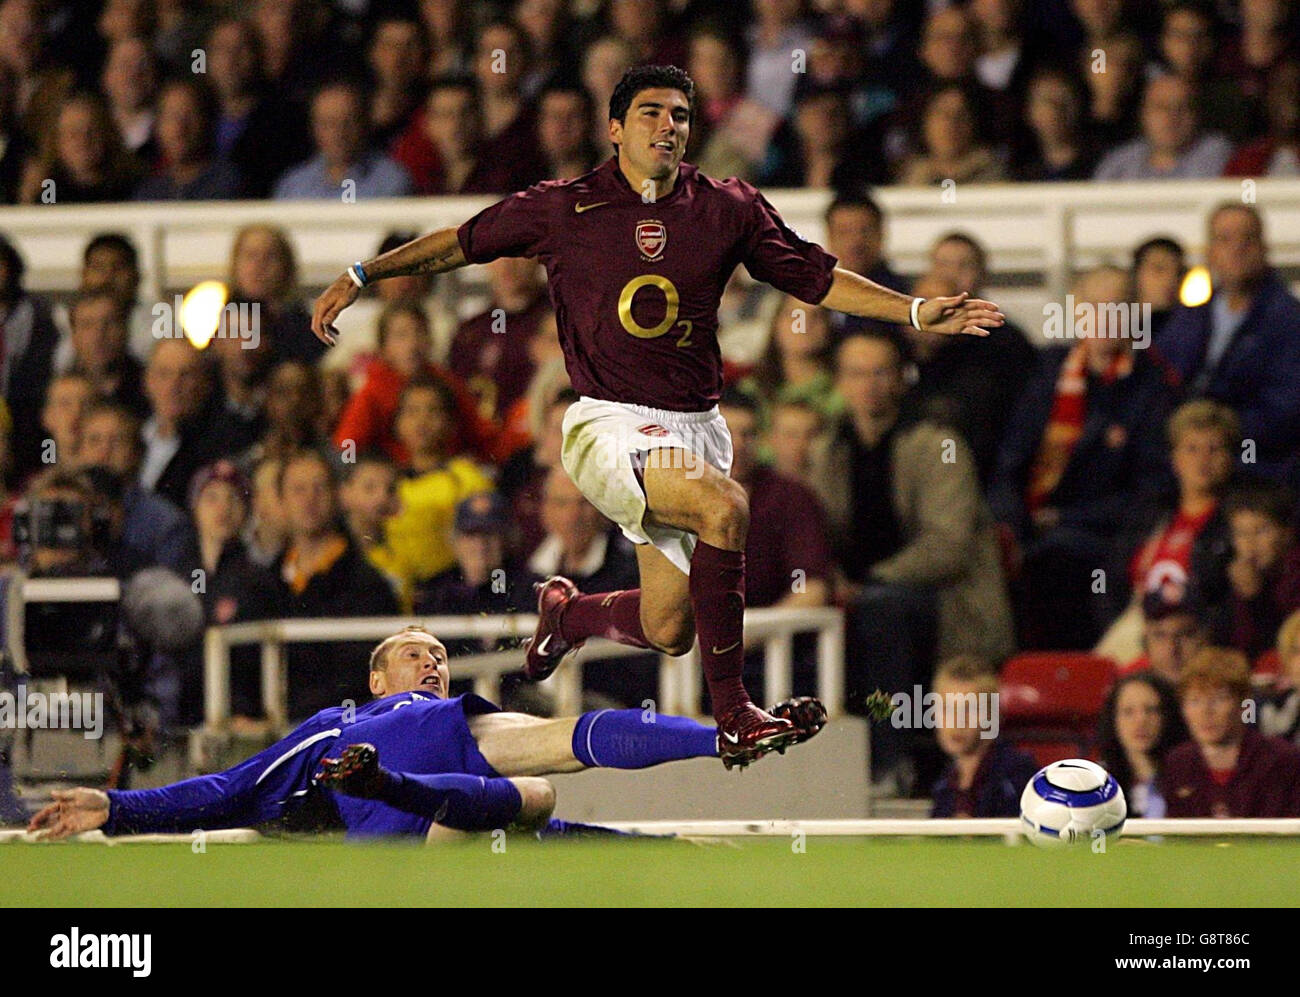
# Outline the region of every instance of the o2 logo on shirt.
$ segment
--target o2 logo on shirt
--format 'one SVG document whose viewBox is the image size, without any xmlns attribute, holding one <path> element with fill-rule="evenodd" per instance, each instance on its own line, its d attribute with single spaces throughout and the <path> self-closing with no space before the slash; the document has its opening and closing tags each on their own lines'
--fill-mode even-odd
<svg viewBox="0 0 1300 997">
<path fill-rule="evenodd" d="M 636 245 L 643 255 L 643 259 L 648 262 L 657 260 L 662 254 L 666 246 L 666 227 L 662 222 L 655 220 L 645 220 L 638 223 L 635 230 L 635 237 Z"/>
<path fill-rule="evenodd" d="M 619 295 L 618 310 L 620 324 L 629 334 L 641 339 L 651 339 L 664 335 L 674 328 L 682 332 L 675 344 L 680 348 L 694 346 L 692 339 L 693 323 L 690 319 L 678 319 L 680 300 L 679 292 L 670 280 L 660 275 L 646 274 L 632 279 L 624 287 Z M 665 316 L 658 325 L 651 327 L 641 326 L 632 315 L 633 299 L 638 291 L 646 287 L 658 289 L 665 298 Z"/>
</svg>

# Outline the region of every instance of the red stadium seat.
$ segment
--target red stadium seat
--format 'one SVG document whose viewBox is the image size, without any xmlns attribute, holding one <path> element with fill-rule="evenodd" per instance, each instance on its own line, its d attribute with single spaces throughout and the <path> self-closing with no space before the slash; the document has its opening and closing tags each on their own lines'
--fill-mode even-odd
<svg viewBox="0 0 1300 997">
<path fill-rule="evenodd" d="M 1040 768 L 1057 761 L 1072 758 L 1082 757 L 1086 755 L 1076 740 L 1046 740 L 1040 741 L 1027 737 L 1010 736 L 1012 743 L 1018 748 L 1031 756 Z"/>
<path fill-rule="evenodd" d="M 1081 720 L 1095 722 L 1103 704 L 1105 695 L 1115 676 L 1115 665 L 1110 659 L 1083 652 L 1031 652 L 1017 655 L 1006 662 L 1001 674 L 1001 715 L 1004 722 L 1011 720 L 1019 724 L 1073 724 Z"/>
<path fill-rule="evenodd" d="M 1015 656 L 1006 663 L 1001 674 L 999 714 L 1002 727 L 1013 742 L 1044 764 L 1067 757 L 1088 757 L 1106 693 L 1115 678 L 1115 666 L 1112 660 L 1083 652 L 1031 652 Z"/>
</svg>

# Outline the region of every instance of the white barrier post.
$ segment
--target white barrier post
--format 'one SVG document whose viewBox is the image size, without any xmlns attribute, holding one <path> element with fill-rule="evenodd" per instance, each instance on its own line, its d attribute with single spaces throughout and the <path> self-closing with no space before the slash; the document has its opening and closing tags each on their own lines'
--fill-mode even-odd
<svg viewBox="0 0 1300 997">
<path fill-rule="evenodd" d="M 285 665 L 284 647 L 278 629 L 269 630 L 264 636 L 261 651 L 261 686 L 264 712 L 273 730 L 283 729 L 287 723 L 287 677 Z"/>
<path fill-rule="evenodd" d="M 844 649 L 845 619 L 841 611 L 833 623 L 819 631 L 817 645 L 818 690 L 820 698 L 830 717 L 838 716 L 844 709 L 843 694 L 845 658 Z"/>
<path fill-rule="evenodd" d="M 230 648 L 220 627 L 208 627 L 205 633 L 204 646 L 205 719 L 209 728 L 216 729 L 224 725 L 230 715 Z"/>
<path fill-rule="evenodd" d="M 764 678 L 764 707 L 768 707 L 789 697 L 793 688 L 792 675 L 792 632 L 769 636 L 765 643 Z"/>
</svg>

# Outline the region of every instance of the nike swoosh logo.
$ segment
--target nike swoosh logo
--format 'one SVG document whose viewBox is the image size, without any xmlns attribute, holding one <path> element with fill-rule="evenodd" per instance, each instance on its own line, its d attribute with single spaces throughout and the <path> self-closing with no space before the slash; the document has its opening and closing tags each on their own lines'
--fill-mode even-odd
<svg viewBox="0 0 1300 997">
<path fill-rule="evenodd" d="M 537 646 L 536 650 L 539 655 L 545 655 L 552 635 L 548 634 Z"/>
<path fill-rule="evenodd" d="M 580 214 L 588 210 L 608 204 L 610 202 L 594 202 L 596 203 L 586 204 L 576 203 L 574 207 L 575 214 Z"/>
<path fill-rule="evenodd" d="M 716 655 L 725 654 L 739 646 L 740 641 L 738 641 L 723 649 L 718 649 L 715 644 L 712 649 L 712 653 Z"/>
<path fill-rule="evenodd" d="M 720 731 L 720 735 L 732 744 L 738 744 L 740 739 L 738 734 L 734 734 L 724 731 Z"/>
</svg>

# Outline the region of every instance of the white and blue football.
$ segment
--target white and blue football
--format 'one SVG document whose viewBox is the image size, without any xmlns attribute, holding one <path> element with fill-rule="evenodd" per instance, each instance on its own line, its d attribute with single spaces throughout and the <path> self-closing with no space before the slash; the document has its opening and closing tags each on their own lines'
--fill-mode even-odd
<svg viewBox="0 0 1300 997">
<path fill-rule="evenodd" d="M 1053 847 L 1089 842 L 1102 835 L 1109 837 L 1119 834 L 1126 820 L 1127 806 L 1123 792 L 1116 780 L 1101 766 L 1085 759 L 1068 759 L 1052 763 L 1037 772 L 1026 785 L 1021 798 L 1022 830 L 1031 841 L 1040 846 Z"/>
</svg>

